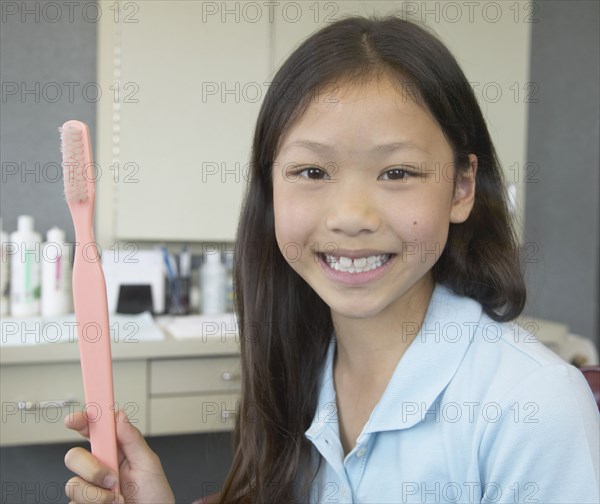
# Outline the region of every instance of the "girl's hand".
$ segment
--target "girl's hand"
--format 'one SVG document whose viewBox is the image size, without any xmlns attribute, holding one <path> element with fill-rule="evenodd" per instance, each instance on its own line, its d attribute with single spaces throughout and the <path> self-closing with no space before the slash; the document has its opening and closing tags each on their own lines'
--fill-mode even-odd
<svg viewBox="0 0 600 504">
<path fill-rule="evenodd" d="M 78 475 L 69 480 L 64 489 L 72 503 L 84 504 L 91 503 L 109 503 L 164 504 L 175 503 L 175 499 L 165 475 L 159 458 L 149 447 L 139 430 L 130 423 L 124 411 L 119 410 L 116 427 L 118 451 L 120 492 L 115 489 L 116 476 L 110 468 L 102 463 L 88 451 L 80 447 L 69 450 L 65 456 L 65 466 Z M 84 437 L 89 439 L 89 431 L 87 418 L 84 412 L 76 412 L 65 418 L 65 425 L 69 428 L 75 430 Z"/>
</svg>

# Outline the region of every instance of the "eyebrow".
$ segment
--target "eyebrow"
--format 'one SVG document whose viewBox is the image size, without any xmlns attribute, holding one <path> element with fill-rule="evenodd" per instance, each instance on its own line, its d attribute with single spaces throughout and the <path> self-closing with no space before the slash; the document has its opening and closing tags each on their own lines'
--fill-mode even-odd
<svg viewBox="0 0 600 504">
<path fill-rule="evenodd" d="M 397 150 L 417 150 L 426 154 L 430 154 L 428 150 L 418 145 L 411 141 L 400 141 L 378 145 L 371 149 L 371 153 L 376 154 L 385 154 L 393 152 Z M 283 150 L 286 150 L 293 147 L 298 147 L 307 149 L 319 154 L 326 153 L 330 153 L 336 150 L 334 146 L 308 140 L 297 140 L 287 145 Z"/>
</svg>

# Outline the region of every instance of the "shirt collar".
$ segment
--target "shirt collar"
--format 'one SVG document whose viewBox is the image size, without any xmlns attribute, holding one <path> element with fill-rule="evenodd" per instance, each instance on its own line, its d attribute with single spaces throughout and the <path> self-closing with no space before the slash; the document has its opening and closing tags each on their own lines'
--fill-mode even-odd
<svg viewBox="0 0 600 504">
<path fill-rule="evenodd" d="M 481 305 L 473 299 L 457 295 L 449 288 L 440 284 L 436 284 L 421 327 L 417 335 L 400 360 L 380 400 L 376 406 L 363 430 L 363 434 L 381 431 L 410 428 L 422 420 L 422 414 L 415 414 L 415 409 L 423 413 L 428 410 L 453 377 L 460 365 L 470 344 L 482 314 Z M 333 378 L 333 360 L 336 342 L 334 334 L 329 346 L 321 380 L 321 385 L 317 410 L 312 423 L 306 434 L 309 438 L 318 434 L 327 423 L 337 422 L 336 402 Z"/>
</svg>

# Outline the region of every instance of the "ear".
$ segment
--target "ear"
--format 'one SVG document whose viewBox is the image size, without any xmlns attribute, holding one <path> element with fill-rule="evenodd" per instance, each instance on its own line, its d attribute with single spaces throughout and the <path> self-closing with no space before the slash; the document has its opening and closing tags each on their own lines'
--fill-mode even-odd
<svg viewBox="0 0 600 504">
<path fill-rule="evenodd" d="M 478 161 L 475 154 L 469 154 L 469 168 L 466 170 L 462 170 L 457 173 L 457 178 L 454 193 L 452 206 L 450 214 L 450 223 L 461 223 L 467 220 L 473 207 L 475 199 L 476 181 L 476 176 L 478 165 Z"/>
</svg>

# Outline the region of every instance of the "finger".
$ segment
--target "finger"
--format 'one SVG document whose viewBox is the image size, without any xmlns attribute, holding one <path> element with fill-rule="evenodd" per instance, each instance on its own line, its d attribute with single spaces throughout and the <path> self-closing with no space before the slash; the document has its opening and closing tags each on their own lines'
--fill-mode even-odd
<svg viewBox="0 0 600 504">
<path fill-rule="evenodd" d="M 77 431 L 81 435 L 89 440 L 89 426 L 87 414 L 83 411 L 70 413 L 64 420 L 64 423 L 67 428 Z"/>
<path fill-rule="evenodd" d="M 91 484 L 110 490 L 116 485 L 118 479 L 115 473 L 107 466 L 103 464 L 93 455 L 88 451 L 80 447 L 70 449 L 66 454 L 64 461 L 67 468 Z"/>
<path fill-rule="evenodd" d="M 124 502 L 121 496 L 117 496 L 113 491 L 99 487 L 77 476 L 70 479 L 65 486 L 65 492 L 71 501 L 78 504 L 111 504 L 114 502 Z"/>
<path fill-rule="evenodd" d="M 117 439 L 124 456 L 130 464 L 147 467 L 150 464 L 155 464 L 158 459 L 157 455 L 149 447 L 140 431 L 130 422 L 124 410 L 119 410 L 117 420 Z"/>
</svg>

